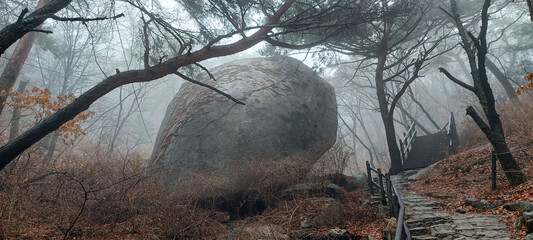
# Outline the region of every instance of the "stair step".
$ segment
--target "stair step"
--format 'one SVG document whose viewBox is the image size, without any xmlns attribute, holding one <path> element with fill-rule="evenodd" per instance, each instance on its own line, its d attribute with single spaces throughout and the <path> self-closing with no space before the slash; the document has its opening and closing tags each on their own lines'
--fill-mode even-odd
<svg viewBox="0 0 533 240">
<path fill-rule="evenodd" d="M 438 240 L 438 238 L 437 237 L 429 236 L 412 236 L 411 239 L 414 240 Z"/>
<path fill-rule="evenodd" d="M 416 227 L 414 228 L 410 228 L 409 230 L 412 235 L 426 235 L 430 234 L 431 230 L 425 227 Z"/>
</svg>

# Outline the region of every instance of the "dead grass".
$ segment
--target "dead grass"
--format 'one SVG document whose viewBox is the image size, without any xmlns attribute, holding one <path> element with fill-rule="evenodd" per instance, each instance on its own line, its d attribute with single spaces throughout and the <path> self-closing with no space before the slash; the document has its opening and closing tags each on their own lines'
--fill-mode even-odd
<svg viewBox="0 0 533 240">
<path fill-rule="evenodd" d="M 308 176 L 311 167 L 294 158 L 279 162 L 267 161 L 252 161 L 250 165 L 237 168 L 231 178 L 222 178 L 214 173 L 196 174 L 189 179 L 171 186 L 159 184 L 158 169 L 152 169 L 149 162 L 137 154 L 122 156 L 118 154 L 107 154 L 94 146 L 87 146 L 52 163 L 42 163 L 40 149 L 32 149 L 14 165 L 0 173 L 0 239 L 7 239 L 122 239 L 224 239 L 234 234 L 236 226 L 255 226 L 264 224 L 280 227 L 284 234 L 303 232 L 319 233 L 335 227 L 342 227 L 358 234 L 372 234 L 377 237 L 383 225 L 374 207 L 364 204 L 367 192 L 360 190 L 350 193 L 342 202 L 325 197 L 295 197 L 290 200 L 280 198 L 279 190 L 297 183 L 317 182 L 324 186 L 332 182 L 325 174 Z M 264 201 L 264 213 L 242 214 L 244 204 L 256 201 Z M 317 223 L 311 228 L 302 228 L 301 221 L 309 218 Z M 221 212 L 220 202 L 232 203 Z M 331 215 L 333 207 L 338 211 Z"/>
</svg>

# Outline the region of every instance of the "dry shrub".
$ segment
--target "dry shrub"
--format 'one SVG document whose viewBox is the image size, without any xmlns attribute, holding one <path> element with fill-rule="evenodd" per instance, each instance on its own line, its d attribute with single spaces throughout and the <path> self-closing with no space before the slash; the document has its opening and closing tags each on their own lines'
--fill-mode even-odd
<svg viewBox="0 0 533 240">
<path fill-rule="evenodd" d="M 234 217 L 239 217 L 253 215 L 260 213 L 275 202 L 279 200 L 279 191 L 291 185 L 303 182 L 307 179 L 307 175 L 311 164 L 297 157 L 292 157 L 277 161 L 263 161 L 253 160 L 241 165 L 230 168 L 231 173 L 218 171 L 207 173 L 206 172 L 194 174 L 186 180 L 177 184 L 177 190 L 183 198 L 187 198 L 191 203 L 195 202 L 196 204 L 205 208 L 215 209 L 228 212 Z"/>
<path fill-rule="evenodd" d="M 21 158 L 17 164 L 9 171 L 3 171 L 0 175 L 0 222 L 0 238 L 33 239 L 72 237 L 87 239 L 158 239 L 162 238 L 195 239 L 203 239 L 207 236 L 213 236 L 225 231 L 215 212 L 190 205 L 187 198 L 173 193 L 158 183 L 156 171 L 148 167 L 148 163 L 135 154 L 124 157 L 118 157 L 111 154 L 85 155 L 78 152 L 48 164 L 43 164 L 38 157 Z M 91 149 L 90 153 L 99 152 L 95 149 Z"/>
<path fill-rule="evenodd" d="M 222 177 L 218 172 L 196 174 L 186 181 L 180 182 L 172 186 L 159 184 L 158 169 L 152 169 L 148 160 L 142 158 L 140 154 L 111 154 L 95 145 L 78 146 L 74 151 L 49 163 L 44 163 L 42 159 L 43 154 L 35 149 L 31 149 L 16 162 L 0 173 L 0 239 L 25 239 L 62 238 L 66 235 L 71 238 L 82 239 L 201 239 L 227 235 L 225 223 L 232 214 L 241 218 L 245 215 L 254 214 L 280 203 L 280 190 L 295 184 L 313 181 L 308 175 L 312 165 L 305 156 L 297 156 L 279 161 L 266 161 L 254 160 L 245 165 L 235 167 L 230 177 Z M 222 209 L 228 212 L 221 212 L 216 209 Z"/>
<path fill-rule="evenodd" d="M 497 104 L 497 110 L 500 115 L 504 128 L 507 137 L 512 136 L 509 140 L 515 143 L 527 145 L 533 144 L 533 132 L 530 130 L 533 129 L 533 108 L 533 97 L 529 96 L 520 96 L 518 101 L 516 100 L 509 100 L 503 103 Z M 460 146 L 461 150 L 466 150 L 489 143 L 488 140 L 484 134 L 468 115 L 465 120 L 458 127 Z M 482 113 L 479 115 L 483 117 Z"/>
<path fill-rule="evenodd" d="M 312 174 L 318 176 L 324 175 L 339 174 L 343 174 L 345 171 L 350 161 L 350 153 L 341 142 L 336 142 L 318 161 L 314 166 Z"/>
</svg>

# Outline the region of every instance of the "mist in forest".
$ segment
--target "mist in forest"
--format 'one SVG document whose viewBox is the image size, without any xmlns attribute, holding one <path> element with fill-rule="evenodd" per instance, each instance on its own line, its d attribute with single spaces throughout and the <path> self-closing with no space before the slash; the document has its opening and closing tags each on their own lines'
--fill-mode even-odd
<svg viewBox="0 0 533 240">
<path fill-rule="evenodd" d="M 52 96 L 72 94 L 77 96 L 116 71 L 125 71 L 142 67 L 146 42 L 142 35 L 147 34 L 150 53 L 147 60 L 151 65 L 169 58 L 177 51 L 173 43 L 172 31 L 182 31 L 191 34 L 213 28 L 213 33 L 229 31 L 236 26 L 228 26 L 228 19 L 218 19 L 207 26 L 198 25 L 201 19 L 217 18 L 191 2 L 149 1 L 140 6 L 126 2 L 97 3 L 86 6 L 76 3 L 61 12 L 64 17 L 80 17 L 114 16 L 125 12 L 123 17 L 110 20 L 90 21 L 45 21 L 40 29 L 50 29 L 53 33 L 39 33 L 24 64 L 14 89 L 22 82 L 28 82 L 26 89 L 34 87 L 50 90 Z M 414 62 L 427 52 L 423 65 L 396 105 L 394 116 L 395 133 L 398 140 L 413 121 L 426 134 L 437 132 L 445 126 L 452 112 L 459 123 L 466 120 L 464 110 L 467 105 L 474 104 L 473 94 L 449 80 L 437 68 L 446 67 L 467 83 L 471 77 L 467 57 L 460 49 L 458 37 L 444 11 L 438 9 L 439 5 L 420 4 L 419 11 L 432 14 L 413 20 L 403 19 L 402 13 L 396 13 L 397 21 L 392 29 L 397 39 L 392 39 L 387 56 L 391 66 L 384 74 L 391 77 L 384 90 L 388 101 L 392 100 L 413 73 Z M 214 58 L 199 62 L 207 69 L 238 59 L 281 54 L 295 57 L 316 70 L 335 87 L 338 99 L 339 123 L 337 144 L 350 154 L 350 161 L 357 172 L 366 160 L 383 167 L 390 164 L 383 123 L 380 116 L 374 81 L 378 51 L 377 41 L 380 37 L 380 29 L 369 29 L 363 24 L 353 23 L 354 32 L 338 34 L 332 37 L 330 42 L 301 50 L 278 47 L 263 43 L 245 51 L 228 56 Z M 122 85 L 97 101 L 89 107 L 95 114 L 81 123 L 85 135 L 76 140 L 72 146 L 57 146 L 60 152 L 71 151 L 84 142 L 102 144 L 118 151 L 134 148 L 146 156 L 150 152 L 168 104 L 185 81 L 176 75 L 170 75 L 155 81 Z M 522 75 L 527 74 L 529 64 L 527 40 L 529 21 L 525 4 L 496 1 L 493 5 L 487 37 L 490 44 L 488 76 L 497 101 L 510 98 L 509 88 L 513 90 L 523 84 Z M 2 27 L 16 18 L 23 7 L 31 8 L 37 3 L 32 1 L 17 2 L 5 1 L 0 6 L 3 12 Z M 482 4 L 475 1 L 460 1 L 462 14 L 466 16 L 464 21 L 473 32 L 479 31 L 479 16 L 474 14 Z M 22 131 L 42 120 L 34 118 L 31 111 L 39 111 L 31 108 L 23 110 L 20 127 Z M 7 108 L 2 120 L 4 132 L 9 129 L 11 108 Z M 2 55 L 0 66 L 5 69 L 14 45 Z M 191 77 L 201 73 L 199 68 L 185 67 Z M 175 28 L 166 36 L 159 25 Z M 250 13 L 250 20 L 261 17 L 259 13 Z M 167 25 L 157 22 L 163 20 L 162 16 L 169 17 Z M 366 41 L 363 35 L 367 35 L 376 41 Z M 308 33 L 309 39 L 316 38 L 316 33 Z M 292 36 L 287 36 L 287 41 L 295 42 Z M 148 25 L 143 30 L 143 21 Z M 223 40 L 231 42 L 231 38 Z"/>
</svg>

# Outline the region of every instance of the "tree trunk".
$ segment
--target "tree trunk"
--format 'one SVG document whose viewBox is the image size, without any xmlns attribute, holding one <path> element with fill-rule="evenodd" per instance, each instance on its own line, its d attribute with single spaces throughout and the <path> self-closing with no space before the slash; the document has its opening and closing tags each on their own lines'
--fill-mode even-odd
<svg viewBox="0 0 533 240">
<path fill-rule="evenodd" d="M 11 122 L 10 132 L 9 136 L 9 140 L 11 140 L 17 137 L 19 132 L 20 124 L 21 108 L 16 104 L 20 104 L 21 100 L 16 100 L 15 105 L 13 111 Z M 21 93 L 23 93 L 25 90 L 28 83 L 29 82 L 25 81 L 20 83 L 17 91 Z"/>
<path fill-rule="evenodd" d="M 382 119 L 384 124 L 389 154 L 391 161 L 391 166 L 389 170 L 389 173 L 393 175 L 399 173 L 402 169 L 402 163 L 401 159 L 400 150 L 397 144 L 397 139 L 395 133 L 394 123 L 392 117 L 386 117 Z"/>
<path fill-rule="evenodd" d="M 38 35 L 38 32 L 30 32 L 20 39 L 3 72 L 0 78 L 0 92 L 3 91 L 9 92 L 14 85 L 27 58 Z M 0 115 L 1 115 L 8 95 L 0 95 Z M 39 9 L 51 0 L 40 0 L 36 8 Z"/>
<path fill-rule="evenodd" d="M 48 147 L 47 153 L 44 159 L 44 164 L 49 164 L 53 158 L 53 155 L 55 151 L 59 135 L 58 133 L 53 133 Z"/>
<path fill-rule="evenodd" d="M 385 90 L 385 83 L 383 77 L 384 68 L 387 56 L 386 45 L 383 45 L 382 50 L 378 56 L 378 63 L 376 69 L 376 73 L 375 78 L 377 95 L 380 111 L 381 116 L 385 129 L 386 138 L 391 162 L 389 173 L 393 175 L 401 172 L 402 166 L 400 151 L 397 144 L 394 123 L 393 113 L 389 112 L 389 105 L 387 100 L 387 96 Z M 385 42 L 381 44 L 387 44 Z"/>
<path fill-rule="evenodd" d="M 487 67 L 493 74 L 497 79 L 503 87 L 509 99 L 517 98 L 516 97 L 515 91 L 510 82 L 505 75 L 490 59 L 486 58 L 486 62 L 485 62 Z"/>
<path fill-rule="evenodd" d="M 472 106 L 467 108 L 467 115 L 471 116 L 472 118 L 484 133 L 491 143 L 496 153 L 503 171 L 506 177 L 509 181 L 511 185 L 517 185 L 522 183 L 526 181 L 526 176 L 524 175 L 509 149 L 507 144 L 501 122 L 497 115 L 493 115 L 489 116 L 489 122 L 495 126 L 489 127 L 477 113 Z"/>
</svg>

